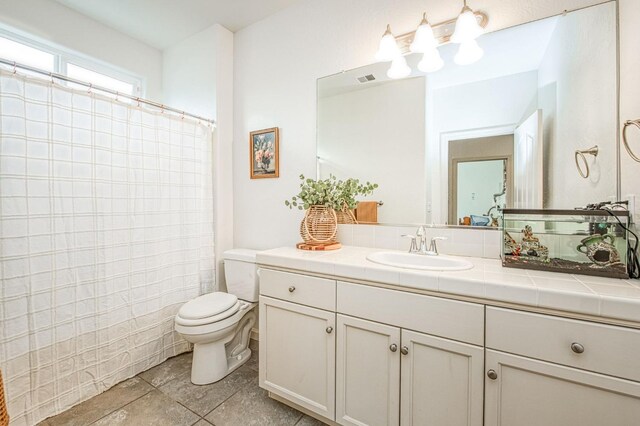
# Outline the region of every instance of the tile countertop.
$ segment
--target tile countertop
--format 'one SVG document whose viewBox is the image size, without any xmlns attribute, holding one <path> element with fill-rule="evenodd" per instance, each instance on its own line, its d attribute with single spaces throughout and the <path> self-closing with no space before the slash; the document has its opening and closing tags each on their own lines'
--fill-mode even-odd
<svg viewBox="0 0 640 426">
<path fill-rule="evenodd" d="M 285 247 L 262 251 L 257 254 L 257 264 L 264 266 L 269 266 L 311 273 L 335 276 L 340 278 L 376 282 L 406 289 L 414 289 L 484 300 L 489 305 L 492 301 L 590 316 L 628 322 L 640 327 L 640 280 L 627 280 L 502 267 L 500 260 L 464 257 L 474 265 L 473 269 L 462 271 L 425 271 L 399 268 L 381 265 L 367 260 L 365 256 L 382 249 L 346 246 L 338 250 L 323 252 L 302 251 L 292 247 Z"/>
</svg>

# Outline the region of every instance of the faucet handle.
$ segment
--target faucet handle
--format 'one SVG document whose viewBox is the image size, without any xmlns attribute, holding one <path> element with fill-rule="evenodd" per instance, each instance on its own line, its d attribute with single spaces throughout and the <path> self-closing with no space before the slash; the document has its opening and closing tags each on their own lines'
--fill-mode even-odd
<svg viewBox="0 0 640 426">
<path fill-rule="evenodd" d="M 417 244 L 417 237 L 413 235 L 403 234 L 402 233 L 401 237 L 411 239 L 411 245 L 410 243 L 409 253 L 413 253 L 418 251 Z"/>
<path fill-rule="evenodd" d="M 437 237 L 439 236 L 431 238 L 430 249 L 430 251 L 436 254 L 438 254 L 437 243 L 437 241 L 443 240 L 447 240 L 449 238 L 445 237 Z"/>
</svg>

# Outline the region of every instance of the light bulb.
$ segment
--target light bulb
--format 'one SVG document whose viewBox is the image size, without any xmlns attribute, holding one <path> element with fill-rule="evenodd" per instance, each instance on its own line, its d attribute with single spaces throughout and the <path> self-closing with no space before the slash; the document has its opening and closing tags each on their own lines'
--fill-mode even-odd
<svg viewBox="0 0 640 426">
<path fill-rule="evenodd" d="M 387 72 L 387 76 L 392 79 L 398 79 L 406 77 L 411 74 L 411 68 L 407 64 L 405 57 L 400 55 L 393 59 L 391 66 Z"/>
<path fill-rule="evenodd" d="M 433 30 L 426 17 L 426 13 L 424 13 L 423 18 L 416 31 L 414 35 L 414 38 L 410 46 L 411 52 L 416 53 L 424 53 L 433 48 L 437 47 L 438 43 L 434 35 Z"/>
<path fill-rule="evenodd" d="M 444 62 L 440 55 L 438 49 L 434 47 L 424 53 L 422 60 L 418 64 L 418 69 L 423 72 L 429 73 L 434 72 L 440 70 L 444 66 Z"/>
<path fill-rule="evenodd" d="M 400 49 L 399 49 L 395 38 L 391 32 L 389 24 L 380 42 L 378 51 L 375 56 L 376 61 L 383 62 L 388 62 L 394 60 L 397 56 L 401 55 Z"/>
<path fill-rule="evenodd" d="M 472 9 L 465 5 L 462 10 L 456 21 L 455 30 L 451 38 L 451 41 L 459 44 L 474 40 L 483 34 L 484 30 L 479 24 Z"/>
<path fill-rule="evenodd" d="M 461 44 L 457 53 L 454 58 L 454 62 L 459 65 L 469 65 L 476 62 L 481 59 L 484 54 L 484 51 L 478 44 L 475 40 L 471 40 L 465 42 Z"/>
</svg>

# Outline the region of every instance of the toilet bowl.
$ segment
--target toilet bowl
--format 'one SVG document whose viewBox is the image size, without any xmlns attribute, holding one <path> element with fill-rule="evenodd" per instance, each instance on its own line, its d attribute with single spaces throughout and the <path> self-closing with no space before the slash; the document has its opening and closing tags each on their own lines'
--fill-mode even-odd
<svg viewBox="0 0 640 426">
<path fill-rule="evenodd" d="M 191 378 L 192 383 L 200 385 L 212 383 L 220 380 L 245 363 L 251 356 L 249 341 L 251 331 L 256 321 L 255 307 L 257 304 L 259 292 L 255 261 L 255 251 L 244 249 L 234 249 L 224 253 L 225 276 L 228 292 L 214 292 L 200 296 L 184 304 L 175 316 L 175 330 L 186 340 L 194 345 Z"/>
</svg>

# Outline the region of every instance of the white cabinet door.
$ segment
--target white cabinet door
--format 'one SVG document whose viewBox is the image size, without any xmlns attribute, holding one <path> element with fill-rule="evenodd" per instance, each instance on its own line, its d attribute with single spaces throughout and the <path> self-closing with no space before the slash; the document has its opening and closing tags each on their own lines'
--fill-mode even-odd
<svg viewBox="0 0 640 426">
<path fill-rule="evenodd" d="M 331 419 L 335 417 L 335 313 L 312 308 L 261 296 L 259 309 L 260 315 L 260 337 L 259 368 L 260 386 L 267 390 L 318 414 Z"/>
<path fill-rule="evenodd" d="M 336 421 L 343 425 L 397 425 L 399 421 L 400 361 L 400 329 L 398 328 L 338 314 L 336 377 Z"/>
<path fill-rule="evenodd" d="M 486 350 L 485 418 L 487 426 L 564 426 L 569 425 L 592 426 L 626 426 L 640 424 L 640 383 L 634 382 L 491 350 Z"/>
<path fill-rule="evenodd" d="M 482 347 L 466 344 L 410 331 L 402 329 L 401 392 L 401 425 L 408 426 L 439 425 L 437 426 L 481 426 L 483 421 L 484 351 Z"/>
</svg>

